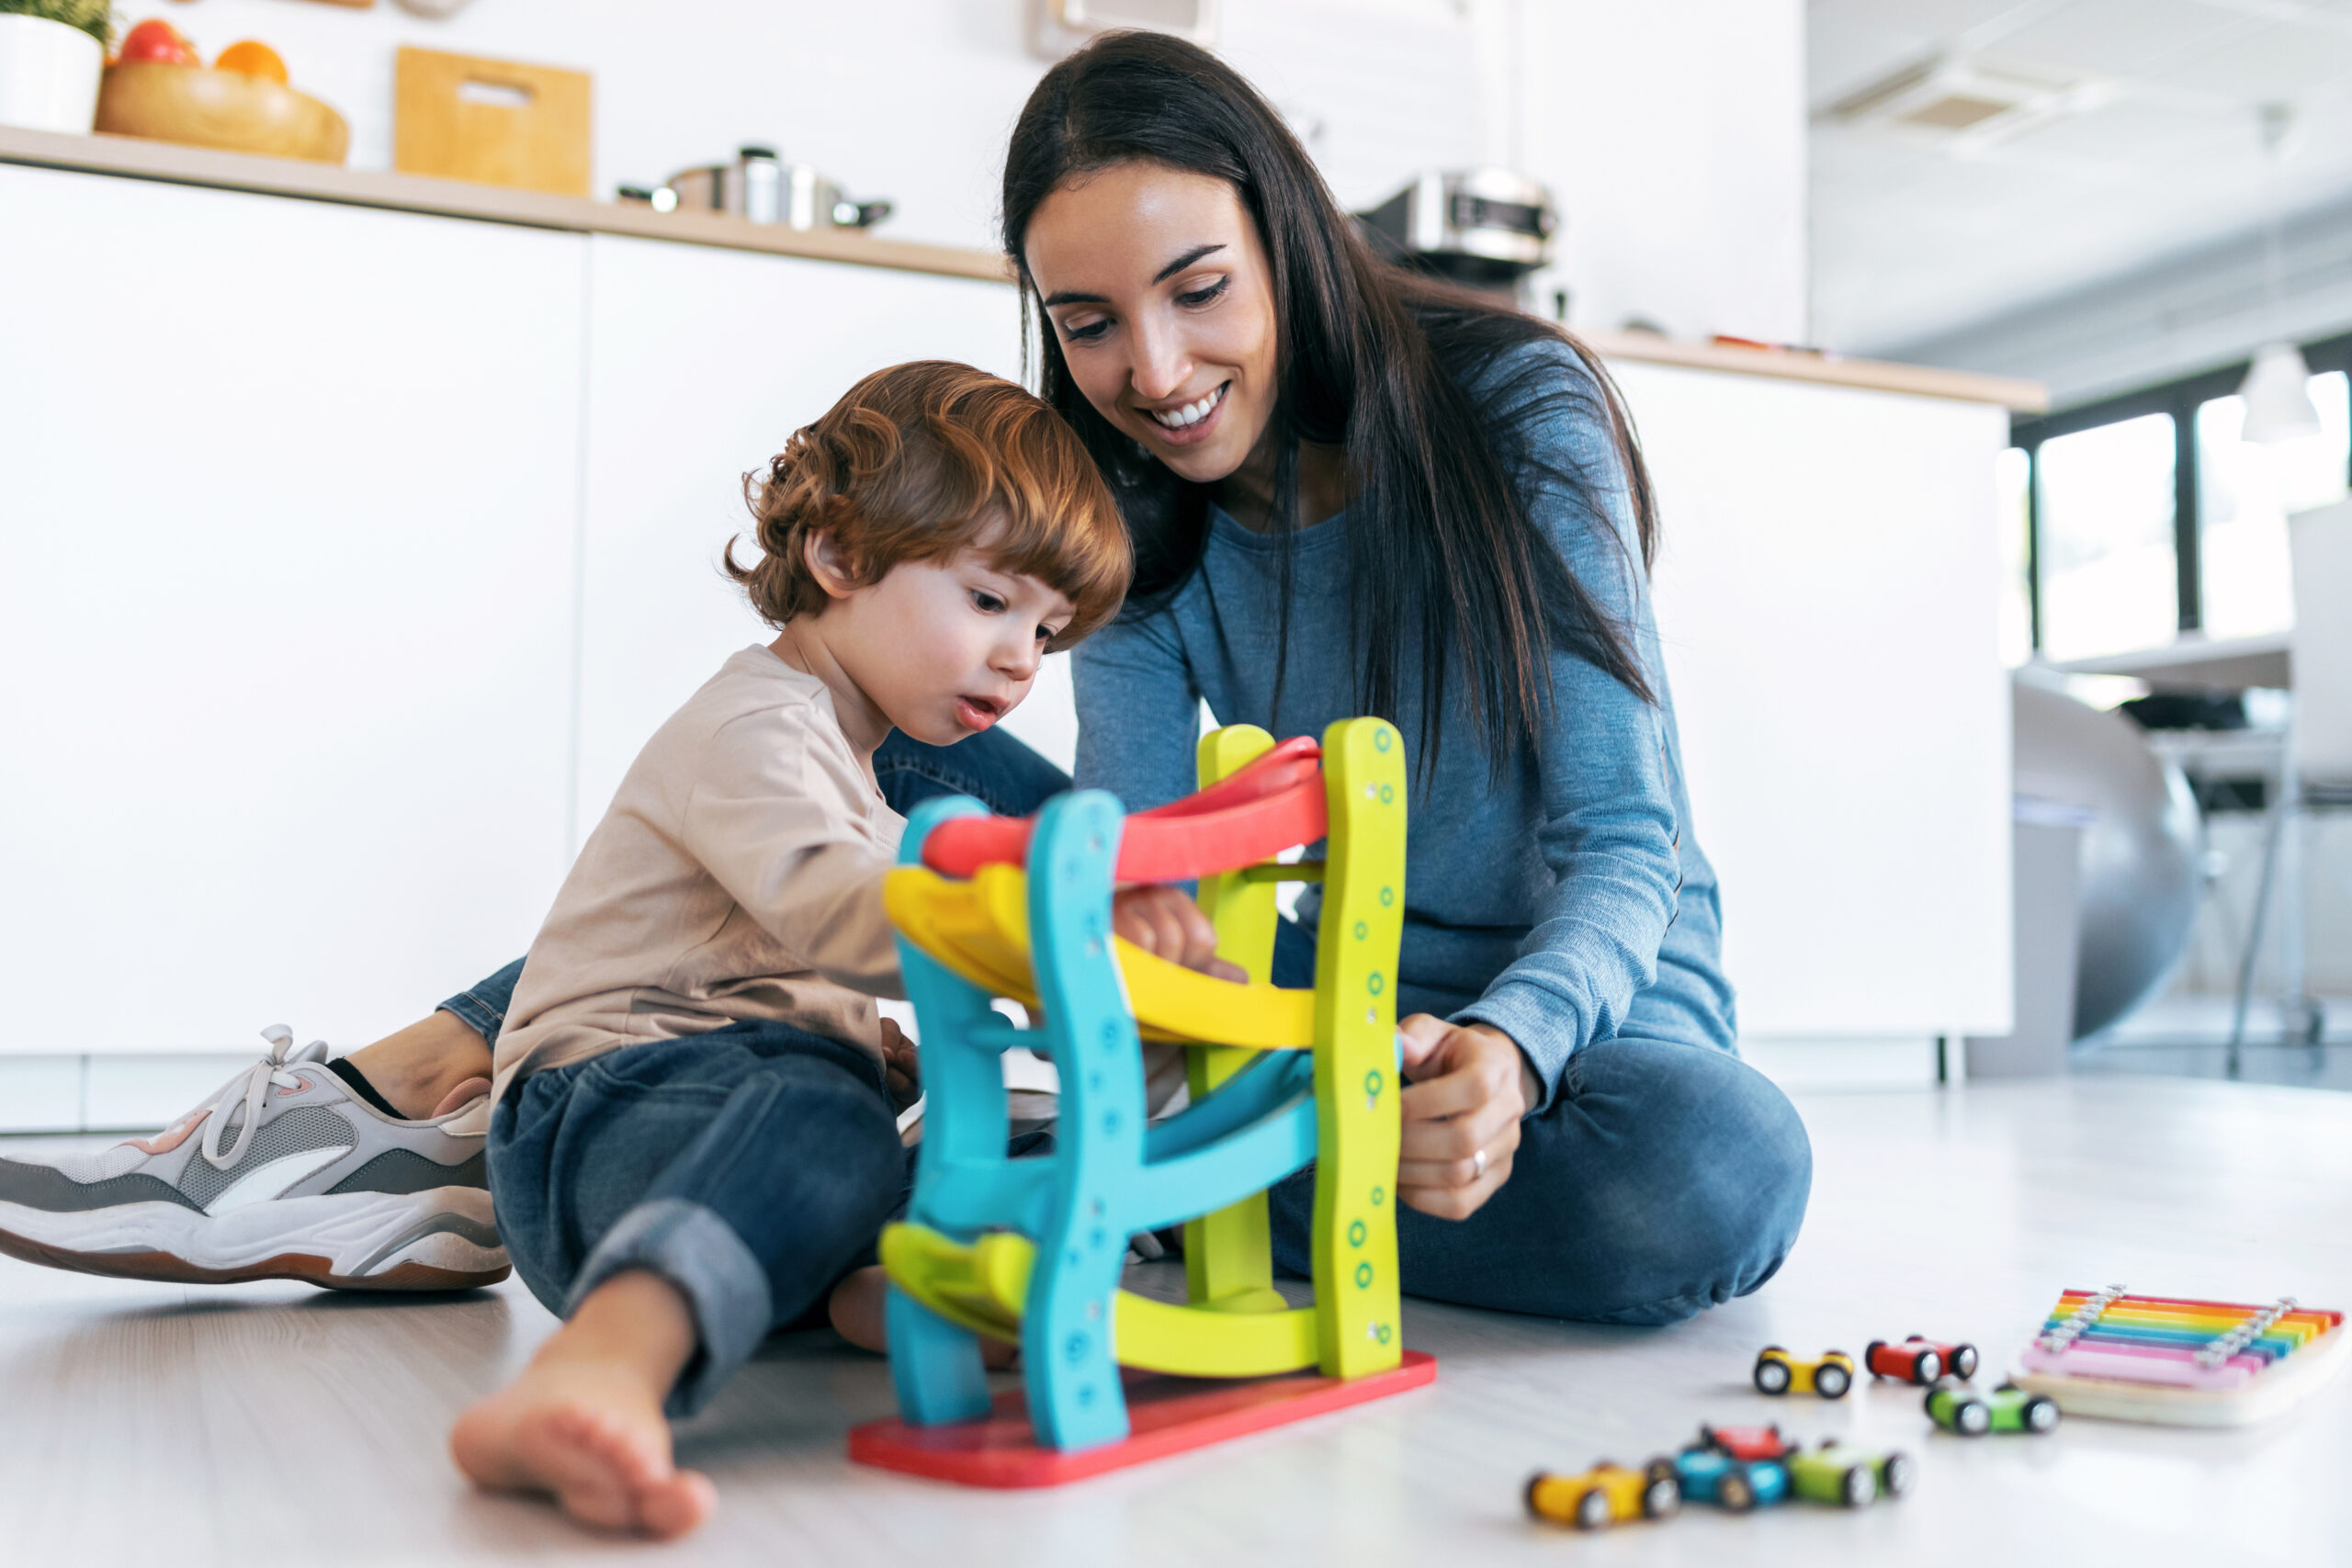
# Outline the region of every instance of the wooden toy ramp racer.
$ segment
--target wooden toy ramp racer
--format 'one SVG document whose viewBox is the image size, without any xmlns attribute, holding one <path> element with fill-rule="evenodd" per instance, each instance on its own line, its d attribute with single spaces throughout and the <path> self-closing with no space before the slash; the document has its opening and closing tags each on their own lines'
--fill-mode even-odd
<svg viewBox="0 0 2352 1568">
<path fill-rule="evenodd" d="M 929 1106 L 908 1221 L 884 1231 L 892 1367 L 901 1416 L 853 1432 L 851 1457 L 871 1464 L 990 1486 L 1054 1484 L 1428 1382 L 1435 1365 L 1400 1344 L 1393 1188 L 1400 1129 L 1393 995 L 1402 924 L 1406 819 L 1403 745 L 1386 722 L 1357 718 L 1277 747 L 1262 730 L 1233 726 L 1202 739 L 1199 795 L 1132 818 L 1101 791 L 1057 796 L 1032 822 L 989 818 L 971 800 L 930 802 L 913 816 L 886 892 L 922 1044 Z M 1250 978 L 1219 980 L 1145 954 L 1111 933 L 1112 892 L 1118 883 L 1196 879 L 1223 956 Z M 1266 1189 L 1312 1162 L 1314 1305 L 1294 1308 L 1273 1289 Z M 1062 1086 L 1054 1152 L 1009 1159 L 1001 1052 L 1020 1044 L 1054 1062 Z M 1323 882 L 1316 987 L 1295 991 L 1269 984 L 1279 881 Z M 1159 1303 L 1118 1288 L 1129 1235 L 1186 1221 L 1186 1302 Z M 1141 1040 L 1182 1045 L 1192 1102 L 1158 1125 L 1148 1122 Z M 1023 1390 L 991 1401 L 978 1354 L 981 1336 L 1019 1344 Z M 1030 1006 L 1035 1025 L 1020 1029 L 990 1009 L 1001 996 Z M 1325 860 L 1278 863 L 1273 855 L 1327 839 Z"/>
</svg>

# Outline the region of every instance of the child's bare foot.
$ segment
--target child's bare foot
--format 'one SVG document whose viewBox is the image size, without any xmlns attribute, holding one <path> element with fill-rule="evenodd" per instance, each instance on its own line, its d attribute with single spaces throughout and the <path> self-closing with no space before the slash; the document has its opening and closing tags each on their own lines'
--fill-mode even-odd
<svg viewBox="0 0 2352 1568">
<path fill-rule="evenodd" d="M 834 1329 L 854 1346 L 878 1353 L 888 1353 L 886 1303 L 888 1283 L 887 1270 L 877 1264 L 851 1272 L 836 1286 L 829 1301 L 829 1316 Z M 994 1370 L 1011 1366 L 1018 1357 L 1016 1346 L 983 1336 L 980 1342 L 984 1365 Z"/>
<path fill-rule="evenodd" d="M 675 1469 L 662 1400 L 694 1344 L 691 1321 L 674 1290 L 651 1274 L 620 1274 L 594 1292 L 512 1384 L 466 1411 L 451 1433 L 451 1450 L 460 1469 L 483 1487 L 550 1493 L 566 1512 L 589 1526 L 672 1539 L 693 1531 L 707 1517 L 716 1500 L 710 1480 L 698 1472 Z"/>
</svg>

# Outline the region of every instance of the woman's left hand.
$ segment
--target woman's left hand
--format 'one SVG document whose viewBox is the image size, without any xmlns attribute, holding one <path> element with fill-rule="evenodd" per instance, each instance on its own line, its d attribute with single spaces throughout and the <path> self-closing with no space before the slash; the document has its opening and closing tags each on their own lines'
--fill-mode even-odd
<svg viewBox="0 0 2352 1568">
<path fill-rule="evenodd" d="M 1403 1092 L 1398 1199 L 1416 1209 L 1443 1218 L 1461 1220 L 1475 1213 L 1509 1179 L 1521 1135 L 1521 1121 L 1541 1090 L 1522 1052 L 1507 1033 L 1484 1024 L 1455 1025 L 1428 1014 L 1414 1014 L 1398 1022 L 1408 1086 Z"/>
</svg>

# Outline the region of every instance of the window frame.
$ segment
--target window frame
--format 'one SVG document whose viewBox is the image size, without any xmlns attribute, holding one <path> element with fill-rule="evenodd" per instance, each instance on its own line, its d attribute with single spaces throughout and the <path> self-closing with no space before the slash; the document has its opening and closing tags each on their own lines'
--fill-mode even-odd
<svg viewBox="0 0 2352 1568">
<path fill-rule="evenodd" d="M 2027 451 L 2027 579 L 2030 643 L 2035 655 L 2042 649 L 2042 521 L 2040 503 L 2041 445 L 2047 440 L 2156 412 L 2172 415 L 2175 447 L 2175 541 L 2178 632 L 2199 631 L 2202 623 L 2200 480 L 2196 414 L 2202 403 L 2239 392 L 2252 364 L 2249 357 L 2175 380 L 2041 415 L 2011 417 L 2010 445 Z M 2298 345 L 2312 375 L 2342 370 L 2352 376 L 2352 332 Z M 2352 452 L 2346 452 L 2346 479 L 2352 484 Z"/>
</svg>

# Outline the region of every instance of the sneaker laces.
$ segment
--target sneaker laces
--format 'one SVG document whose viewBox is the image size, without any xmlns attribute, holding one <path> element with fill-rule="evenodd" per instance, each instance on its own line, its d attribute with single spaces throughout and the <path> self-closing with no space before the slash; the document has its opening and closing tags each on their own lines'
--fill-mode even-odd
<svg viewBox="0 0 2352 1568">
<path fill-rule="evenodd" d="M 242 1157 L 254 1135 L 264 1098 L 272 1085 L 292 1089 L 301 1087 L 304 1080 L 289 1070 L 295 1064 L 323 1061 L 329 1047 L 323 1040 L 313 1042 L 298 1051 L 289 1051 L 294 1035 L 288 1026 L 275 1023 L 260 1032 L 272 1046 L 270 1053 L 225 1086 L 206 1109 L 209 1113 L 200 1148 L 204 1158 L 217 1168 L 226 1171 Z M 220 1148 L 232 1108 L 241 1105 L 243 1113 L 235 1137 L 227 1150 Z"/>
</svg>

